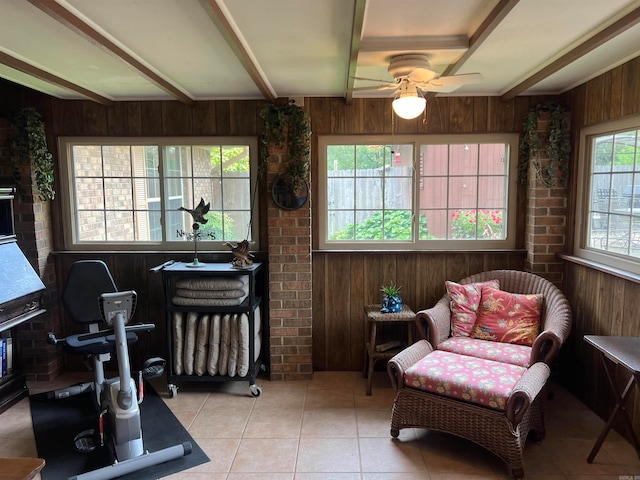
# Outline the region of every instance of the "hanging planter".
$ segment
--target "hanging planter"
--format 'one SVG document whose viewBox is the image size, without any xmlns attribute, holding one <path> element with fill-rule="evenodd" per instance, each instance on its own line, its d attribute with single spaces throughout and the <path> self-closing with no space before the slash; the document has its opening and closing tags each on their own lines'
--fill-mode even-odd
<svg viewBox="0 0 640 480">
<path fill-rule="evenodd" d="M 534 169 L 537 177 L 545 188 L 556 186 L 565 187 L 568 181 L 571 148 L 568 122 L 565 117 L 565 111 L 564 107 L 554 102 L 550 102 L 543 105 L 538 105 L 530 109 L 523 119 L 523 129 L 519 147 L 519 156 L 518 173 L 520 184 L 525 185 L 527 181 L 527 174 L 530 162 Z M 539 131 L 538 122 L 543 115 L 548 115 L 547 128 L 543 131 Z M 546 154 L 547 162 L 543 161 L 542 153 Z"/>
<path fill-rule="evenodd" d="M 269 156 L 271 147 L 280 147 L 287 141 L 288 160 L 287 170 L 276 187 L 274 183 L 274 188 L 281 189 L 286 187 L 291 191 L 285 192 L 300 199 L 299 191 L 306 191 L 304 197 L 308 196 L 308 189 L 307 178 L 309 173 L 310 155 L 310 143 L 311 131 L 309 117 L 301 108 L 294 104 L 268 105 L 259 113 L 264 122 L 264 127 L 262 139 L 260 176 L 264 173 Z M 283 194 L 279 190 L 278 195 Z"/>
<path fill-rule="evenodd" d="M 18 160 L 14 164 L 14 176 L 16 183 L 20 184 L 21 178 L 18 162 L 27 165 L 32 161 L 35 174 L 35 181 L 39 192 L 39 196 L 42 201 L 54 200 L 55 192 L 53 188 L 54 174 L 54 167 L 52 156 L 47 147 L 44 126 L 39 113 L 32 108 L 25 108 L 20 110 L 10 119 L 12 130 L 10 137 L 10 144 L 13 151 Z"/>
</svg>

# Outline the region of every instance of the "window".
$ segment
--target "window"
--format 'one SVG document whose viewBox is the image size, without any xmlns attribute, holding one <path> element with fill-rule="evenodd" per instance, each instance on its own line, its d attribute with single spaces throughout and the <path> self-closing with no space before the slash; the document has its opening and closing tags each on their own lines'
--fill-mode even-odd
<svg viewBox="0 0 640 480">
<path fill-rule="evenodd" d="M 586 161 L 580 163 L 582 168 L 579 174 L 583 180 L 578 198 L 581 203 L 577 211 L 583 213 L 579 220 L 580 233 L 577 237 L 576 254 L 607 265 L 640 274 L 640 157 L 638 150 L 640 143 L 640 116 L 584 129 L 581 135 L 581 151 Z"/>
<path fill-rule="evenodd" d="M 200 241 L 207 242 L 206 250 L 224 249 L 222 242 L 257 238 L 255 226 L 251 224 L 252 206 L 252 190 L 255 186 L 256 139 L 242 138 L 134 139 L 128 138 L 106 139 L 60 138 L 60 150 L 66 182 L 61 193 L 66 206 L 65 213 L 65 242 L 71 248 L 95 248 L 101 245 L 110 248 L 137 249 L 150 248 L 193 249 L 189 241 L 193 232 L 193 217 L 179 208 L 193 209 L 201 199 L 210 204 L 206 223 L 199 226 Z"/>
<path fill-rule="evenodd" d="M 515 204 L 515 173 L 517 145 L 517 135 L 474 135 L 366 137 L 328 136 L 319 138 L 320 170 L 320 247 L 324 249 L 474 249 L 513 248 L 515 244 L 514 222 L 510 220 Z"/>
</svg>

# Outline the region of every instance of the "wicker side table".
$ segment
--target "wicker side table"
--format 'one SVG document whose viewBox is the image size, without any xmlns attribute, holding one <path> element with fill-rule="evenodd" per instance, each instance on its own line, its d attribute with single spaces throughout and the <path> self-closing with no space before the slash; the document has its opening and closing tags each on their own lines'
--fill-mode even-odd
<svg viewBox="0 0 640 480">
<path fill-rule="evenodd" d="M 367 379 L 366 395 L 371 395 L 372 385 L 372 379 L 375 362 L 381 359 L 389 360 L 404 347 L 393 348 L 380 352 L 376 350 L 377 323 L 386 322 L 397 322 L 412 323 L 415 319 L 415 313 L 405 304 L 402 305 L 402 311 L 395 313 L 381 313 L 382 304 L 375 304 L 373 305 L 366 305 L 364 308 L 365 316 L 369 325 L 369 336 L 370 340 L 366 343 L 365 350 L 365 365 L 365 369 L 364 374 Z M 413 344 L 413 332 L 410 324 L 408 327 L 408 345 Z"/>
</svg>

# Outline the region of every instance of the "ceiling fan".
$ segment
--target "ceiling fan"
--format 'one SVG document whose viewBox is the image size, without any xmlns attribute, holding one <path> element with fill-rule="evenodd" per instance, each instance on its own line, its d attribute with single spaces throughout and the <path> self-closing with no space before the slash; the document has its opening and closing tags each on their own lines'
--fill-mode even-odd
<svg viewBox="0 0 640 480">
<path fill-rule="evenodd" d="M 478 73 L 465 74 L 446 76 L 440 76 L 431 67 L 429 61 L 429 55 L 423 54 L 404 54 L 391 57 L 388 68 L 389 73 L 394 77 L 393 81 L 380 80 L 358 77 L 352 77 L 356 80 L 382 82 L 377 85 L 353 88 L 353 91 L 380 90 L 390 90 L 397 91 L 393 104 L 393 108 L 397 115 L 406 119 L 417 118 L 424 110 L 427 102 L 422 93 L 428 91 L 449 93 L 454 91 L 462 85 L 478 83 L 482 81 L 482 75 Z"/>
</svg>

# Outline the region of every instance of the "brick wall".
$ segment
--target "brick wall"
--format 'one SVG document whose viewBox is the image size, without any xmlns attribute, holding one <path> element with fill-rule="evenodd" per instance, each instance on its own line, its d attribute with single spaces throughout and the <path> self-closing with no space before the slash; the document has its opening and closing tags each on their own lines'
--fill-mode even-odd
<svg viewBox="0 0 640 480">
<path fill-rule="evenodd" d="M 542 182 L 538 177 L 531 161 L 528 170 L 527 184 L 527 202 L 525 240 L 525 245 L 527 252 L 525 263 L 526 270 L 546 278 L 558 286 L 562 287 L 564 264 L 557 254 L 567 251 L 567 220 L 568 188 L 556 186 L 549 188 L 544 186 Z M 548 118 L 548 114 L 544 113 L 538 121 L 537 131 L 541 132 L 545 131 Z M 543 167 L 549 164 L 549 158 L 540 158 L 540 162 Z M 542 156 L 546 155 L 543 148 L 540 152 Z"/>
<path fill-rule="evenodd" d="M 56 328 L 58 316 L 58 298 L 54 265 L 52 257 L 52 229 L 49 202 L 44 202 L 39 198 L 35 184 L 33 167 L 29 165 L 20 165 L 21 186 L 14 201 L 14 217 L 17 243 L 35 270 L 39 275 L 46 288 L 42 300 L 42 306 L 48 311 L 17 327 L 17 337 L 20 353 L 20 364 L 29 379 L 50 380 L 59 375 L 63 370 L 63 358 L 61 349 L 46 344 L 47 332 L 60 330 Z M 4 186 L 13 186 L 13 163 L 8 141 L 10 123 L 5 119 L 0 119 L 0 183 Z"/>
<path fill-rule="evenodd" d="M 269 244 L 268 248 L 270 333 L 270 380 L 285 380 L 310 379 L 312 375 L 312 309 L 311 212 L 310 199 L 298 210 L 284 210 L 279 208 L 269 195 L 267 218 Z M 271 148 L 267 171 L 267 185 L 270 190 L 278 175 L 286 170 L 287 159 L 286 147 L 278 149 Z"/>
</svg>

